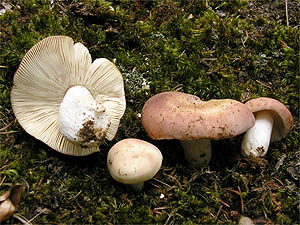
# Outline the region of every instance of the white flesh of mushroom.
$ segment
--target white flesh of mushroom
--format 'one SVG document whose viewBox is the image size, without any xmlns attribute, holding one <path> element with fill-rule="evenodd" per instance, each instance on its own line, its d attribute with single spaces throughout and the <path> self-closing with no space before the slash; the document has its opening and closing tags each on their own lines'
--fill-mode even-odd
<svg viewBox="0 0 300 225">
<path fill-rule="evenodd" d="M 256 114 L 256 118 L 255 125 L 246 132 L 243 139 L 242 146 L 242 153 L 247 156 L 251 155 L 256 157 L 260 157 L 264 156 L 267 152 L 270 142 L 272 132 L 273 124 L 273 119 L 272 114 L 267 111 L 261 111 Z"/>
<path fill-rule="evenodd" d="M 110 125 L 110 118 L 105 109 L 103 105 L 96 101 L 88 89 L 82 86 L 72 86 L 66 93 L 60 105 L 59 110 L 59 126 L 62 134 L 72 142 L 80 144 L 84 146 L 91 146 L 99 144 L 105 137 L 107 131 Z"/>
<path fill-rule="evenodd" d="M 184 150 L 184 152 L 186 160 L 190 165 L 195 166 L 202 166 L 206 165 L 210 162 L 211 156 L 211 144 L 210 139 L 197 139 L 193 140 L 181 140 L 180 142 Z"/>
</svg>

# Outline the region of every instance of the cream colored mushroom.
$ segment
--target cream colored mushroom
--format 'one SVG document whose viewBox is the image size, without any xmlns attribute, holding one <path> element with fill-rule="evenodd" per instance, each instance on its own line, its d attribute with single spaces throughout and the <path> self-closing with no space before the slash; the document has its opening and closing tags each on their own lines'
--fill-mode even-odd
<svg viewBox="0 0 300 225">
<path fill-rule="evenodd" d="M 255 225 L 252 219 L 250 218 L 245 216 L 241 216 L 240 220 L 239 221 L 238 225 Z"/>
<path fill-rule="evenodd" d="M 152 178 L 159 170 L 161 166 L 163 157 L 159 149 L 155 146 L 145 141 L 133 138 L 129 138 L 120 141 L 113 146 L 109 151 L 107 157 L 107 164 L 108 170 L 112 177 L 117 181 L 121 183 L 126 184 L 133 188 L 136 191 L 142 191 L 144 184 L 144 182 Z"/>
<path fill-rule="evenodd" d="M 253 126 L 255 120 L 251 111 L 243 104 L 235 100 L 229 99 L 212 100 L 208 101 L 202 101 L 196 96 L 180 92 L 164 92 L 154 96 L 147 100 L 142 111 L 142 124 L 150 138 L 158 140 L 163 139 L 179 139 L 183 147 L 186 159 L 191 165 L 198 166 L 207 165 L 211 157 L 211 148 L 210 139 L 217 140 L 223 138 L 229 138 L 241 134 Z"/>
<path fill-rule="evenodd" d="M 291 130 L 293 126 L 293 118 L 290 112 L 285 105 L 277 100 L 271 98 L 263 97 L 252 99 L 244 104 L 255 114 L 256 121 L 254 126 L 245 133 L 242 144 L 242 153 L 247 156 L 261 157 L 265 156 L 268 150 L 270 142 L 277 141 L 287 136 Z"/>
<path fill-rule="evenodd" d="M 81 156 L 90 154 L 99 151 L 99 145 L 104 139 L 112 140 L 116 134 L 120 120 L 126 108 L 124 88 L 122 75 L 113 63 L 104 58 L 98 58 L 93 63 L 87 48 L 80 43 L 74 44 L 73 40 L 69 37 L 63 36 L 52 36 L 42 40 L 32 47 L 25 55 L 14 77 L 14 84 L 11 93 L 11 101 L 13 110 L 18 121 L 25 131 L 48 145 L 52 148 L 62 153 L 72 155 Z"/>
</svg>

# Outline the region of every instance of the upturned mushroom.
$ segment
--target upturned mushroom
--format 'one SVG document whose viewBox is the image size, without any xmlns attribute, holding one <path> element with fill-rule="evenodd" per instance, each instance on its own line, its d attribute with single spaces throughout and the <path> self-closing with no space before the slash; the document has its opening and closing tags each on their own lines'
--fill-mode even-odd
<svg viewBox="0 0 300 225">
<path fill-rule="evenodd" d="M 25 131 L 33 136 L 61 153 L 78 156 L 84 156 L 99 151 L 99 146 L 104 139 L 112 140 L 117 132 L 120 120 L 126 108 L 124 88 L 122 75 L 114 64 L 105 58 L 98 58 L 93 63 L 88 50 L 83 44 L 79 43 L 74 44 L 73 40 L 69 37 L 65 36 L 52 36 L 42 40 L 32 47 L 25 55 L 21 62 L 19 67 L 14 76 L 14 81 L 11 93 L 11 102 L 14 113 L 18 121 Z"/>
<path fill-rule="evenodd" d="M 247 156 L 261 157 L 265 156 L 268 150 L 270 142 L 274 142 L 286 137 L 291 130 L 293 126 L 293 119 L 292 115 L 285 105 L 277 100 L 270 98 L 264 97 L 261 97 L 247 101 L 245 104 L 254 114 L 256 119 L 255 121 L 255 125 L 245 133 L 242 143 L 242 153 Z"/>
<path fill-rule="evenodd" d="M 159 170 L 161 166 L 163 157 L 159 149 L 155 146 L 148 142 L 141 140 L 133 138 L 129 138 L 120 141 L 113 146 L 109 151 L 107 157 L 107 164 L 108 170 L 112 177 L 117 181 L 121 183 L 125 184 L 129 186 L 136 191 L 142 191 L 144 184 L 144 182 L 152 178 Z"/>
<path fill-rule="evenodd" d="M 146 101 L 142 111 L 142 124 L 150 138 L 158 140 L 163 139 L 179 139 L 183 147 L 186 160 L 193 166 L 200 166 L 209 164 L 211 156 L 211 146 L 210 139 L 216 140 L 220 139 L 233 137 L 244 132 L 253 126 L 255 120 L 251 111 L 243 104 L 235 100 L 229 99 L 202 101 L 196 96 L 180 92 L 163 92 L 152 97 Z"/>
</svg>

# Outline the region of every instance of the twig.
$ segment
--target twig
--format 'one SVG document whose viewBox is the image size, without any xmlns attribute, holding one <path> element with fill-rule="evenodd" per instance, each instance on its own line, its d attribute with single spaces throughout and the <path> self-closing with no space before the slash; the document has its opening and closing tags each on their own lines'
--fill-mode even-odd
<svg viewBox="0 0 300 225">
<path fill-rule="evenodd" d="M 154 178 L 152 179 L 170 188 L 171 188 L 173 187 L 168 184 L 164 182 L 157 179 L 158 178 Z"/>
<path fill-rule="evenodd" d="M 1 128 L 0 127 L 0 131 L 3 131 L 9 127 L 14 121 L 11 121 L 10 123 Z"/>
<path fill-rule="evenodd" d="M 29 223 L 30 225 L 31 223 L 31 222 L 37 218 L 37 217 L 47 211 L 45 209 L 43 210 L 42 211 L 38 213 L 34 216 L 28 221 Z"/>
<path fill-rule="evenodd" d="M 241 41 L 244 48 L 245 48 L 245 44 L 249 36 L 248 37 L 248 32 L 246 30 L 246 36 L 244 40 L 241 38 Z"/>
<path fill-rule="evenodd" d="M 201 61 L 214 61 L 218 60 L 218 58 L 200 58 Z"/>
<path fill-rule="evenodd" d="M 241 203 L 242 213 L 244 213 L 244 209 L 243 198 L 242 193 L 239 185 L 238 188 L 240 195 Z"/>
<path fill-rule="evenodd" d="M 82 192 L 82 190 L 80 190 L 76 195 L 69 199 L 76 199 Z"/>
<path fill-rule="evenodd" d="M 169 220 L 170 220 L 174 213 L 174 211 L 172 211 L 169 215 L 167 219 L 164 224 L 164 225 L 168 224 Z"/>
<path fill-rule="evenodd" d="M 0 132 L 0 135 L 4 135 L 13 133 L 17 133 L 19 131 L 8 131 L 6 132 Z"/>
<path fill-rule="evenodd" d="M 151 184 L 155 187 L 160 189 L 161 187 L 151 182 Z"/>
<path fill-rule="evenodd" d="M 219 209 L 215 217 L 215 218 L 219 218 L 218 217 L 223 207 L 223 205 L 220 205 Z"/>
<path fill-rule="evenodd" d="M 164 206 L 160 207 L 154 208 L 154 210 L 162 210 L 172 208 L 168 206 Z"/>
<path fill-rule="evenodd" d="M 288 0 L 285 0 L 285 4 L 286 18 L 286 22 L 287 26 L 289 26 L 289 22 L 288 13 Z"/>
<path fill-rule="evenodd" d="M 32 224 L 29 220 L 28 222 L 28 218 L 27 220 L 24 216 L 16 214 L 13 214 L 13 217 L 21 222 L 22 224 L 27 225 L 32 225 Z"/>
<path fill-rule="evenodd" d="M 6 178 L 6 176 L 3 176 L 5 177 L 1 180 L 0 185 L 1 187 L 4 182 Z"/>
<path fill-rule="evenodd" d="M 275 180 L 279 182 L 282 186 L 284 185 L 283 182 L 278 179 L 279 178 L 274 177 Z"/>
<path fill-rule="evenodd" d="M 164 213 L 165 211 L 163 210 L 167 209 L 171 208 L 168 206 L 164 206 L 162 207 L 154 208 L 152 211 L 157 214 L 161 215 L 163 213 L 158 210 L 162 210 Z"/>
<path fill-rule="evenodd" d="M 238 187 L 238 191 L 234 190 L 230 188 L 226 188 L 224 189 L 232 192 L 238 195 L 239 195 L 241 203 L 241 207 L 242 213 L 244 213 L 244 209 L 243 198 L 241 190 L 239 186 Z"/>
<path fill-rule="evenodd" d="M 181 58 L 185 52 L 185 50 L 177 57 L 180 58 Z"/>
<path fill-rule="evenodd" d="M 180 189 L 182 189 L 182 186 L 178 180 L 178 179 L 170 175 L 167 175 L 168 177 L 172 179 L 172 180 L 176 182 Z"/>
<path fill-rule="evenodd" d="M 264 87 L 268 87 L 266 88 L 272 89 L 272 87 L 258 80 L 256 80 L 256 82 L 264 86 Z"/>
<path fill-rule="evenodd" d="M 218 201 L 227 207 L 230 208 L 230 205 L 225 202 L 219 197 L 218 196 Z"/>
</svg>

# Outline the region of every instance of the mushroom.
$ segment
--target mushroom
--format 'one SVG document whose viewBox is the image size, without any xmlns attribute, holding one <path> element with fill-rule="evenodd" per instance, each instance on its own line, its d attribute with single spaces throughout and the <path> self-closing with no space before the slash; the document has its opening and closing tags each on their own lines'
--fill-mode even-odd
<svg viewBox="0 0 300 225">
<path fill-rule="evenodd" d="M 107 157 L 107 164 L 108 170 L 112 177 L 117 181 L 124 184 L 128 185 L 136 191 L 142 191 L 144 184 L 144 182 L 152 178 L 159 170 L 161 166 L 163 157 L 159 149 L 155 146 L 148 142 L 141 140 L 133 138 L 129 138 L 120 141 L 115 144 L 109 151 Z"/>
<path fill-rule="evenodd" d="M 255 121 L 255 125 L 245 133 L 242 143 L 242 153 L 247 156 L 262 157 L 266 155 L 270 142 L 277 141 L 287 136 L 291 130 L 293 126 L 293 118 L 290 112 L 285 105 L 277 100 L 270 98 L 264 97 L 260 97 L 249 101 L 244 104 L 254 113 L 256 119 Z"/>
<path fill-rule="evenodd" d="M 239 221 L 238 225 L 255 225 L 252 219 L 250 218 L 245 216 L 241 216 L 240 220 Z"/>
<path fill-rule="evenodd" d="M 142 124 L 150 138 L 158 140 L 163 139 L 178 139 L 183 147 L 186 160 L 193 166 L 200 166 L 209 164 L 211 156 L 211 139 L 217 140 L 223 138 L 229 138 L 241 134 L 253 126 L 255 120 L 251 111 L 243 104 L 235 100 L 229 99 L 202 101 L 196 96 L 180 92 L 163 92 L 152 97 L 146 101 L 142 111 Z"/>
<path fill-rule="evenodd" d="M 105 139 L 112 140 L 116 134 L 120 120 L 126 108 L 124 88 L 122 75 L 114 64 L 105 58 L 98 58 L 93 63 L 88 50 L 83 44 L 79 43 L 74 44 L 72 38 L 65 36 L 52 36 L 42 40 L 33 46 L 25 55 L 21 62 L 19 67 L 14 76 L 14 84 L 11 91 L 11 102 L 14 113 L 18 121 L 25 131 L 48 145 L 52 148 L 62 153 L 71 155 L 82 156 L 90 154 L 99 151 L 99 145 Z"/>
</svg>

